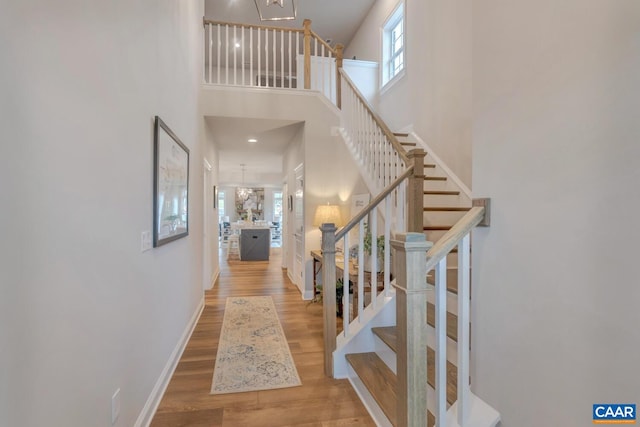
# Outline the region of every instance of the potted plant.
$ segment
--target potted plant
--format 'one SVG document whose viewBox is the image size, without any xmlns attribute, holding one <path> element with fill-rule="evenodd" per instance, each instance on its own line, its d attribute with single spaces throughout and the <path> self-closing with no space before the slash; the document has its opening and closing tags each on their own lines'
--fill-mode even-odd
<svg viewBox="0 0 640 427">
<path fill-rule="evenodd" d="M 336 282 L 336 314 L 341 318 L 343 314 L 343 306 L 344 286 L 343 279 L 339 278 Z M 317 284 L 316 289 L 319 293 L 311 300 L 311 303 L 316 302 L 322 302 L 322 290 L 323 288 L 321 284 Z"/>
<path fill-rule="evenodd" d="M 365 255 L 364 264 L 365 271 L 370 271 L 371 262 L 370 257 L 372 253 L 373 239 L 372 234 L 368 228 L 363 239 L 363 251 Z M 383 258 L 385 247 L 385 240 L 383 235 L 379 235 L 376 240 L 377 246 L 377 272 L 381 272 L 383 267 Z"/>
</svg>

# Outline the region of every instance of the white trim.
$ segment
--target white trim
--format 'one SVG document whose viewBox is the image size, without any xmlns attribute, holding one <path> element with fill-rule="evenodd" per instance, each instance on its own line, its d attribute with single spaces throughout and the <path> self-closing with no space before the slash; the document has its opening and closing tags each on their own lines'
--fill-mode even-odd
<svg viewBox="0 0 640 427">
<path fill-rule="evenodd" d="M 213 289 L 214 285 L 220 274 L 220 270 L 219 265 L 217 269 L 212 275 L 209 289 Z"/>
<path fill-rule="evenodd" d="M 204 164 L 204 166 L 207 171 L 211 171 L 212 170 L 212 166 L 211 165 L 206 158 L 203 158 Z"/>
<path fill-rule="evenodd" d="M 340 117 L 341 110 L 335 105 L 324 95 L 320 91 L 316 90 L 282 88 L 280 88 L 248 87 L 250 86 L 236 86 L 220 84 L 203 84 L 201 89 L 208 90 L 215 90 L 219 91 L 224 90 L 233 90 L 252 93 L 267 94 L 281 94 L 285 93 L 289 95 L 309 96 L 316 97 L 322 101 L 336 116 Z"/>
<path fill-rule="evenodd" d="M 344 65 L 346 65 L 356 67 L 368 68 L 377 69 L 379 66 L 378 62 L 373 61 L 354 59 L 356 60 L 350 59 L 344 59 L 343 62 L 343 68 L 345 68 Z"/>
<path fill-rule="evenodd" d="M 472 195 L 471 190 L 464 183 L 435 153 L 428 145 L 424 140 L 422 140 L 413 130 L 411 125 L 409 128 L 408 132 L 422 148 L 426 151 L 428 156 L 432 158 L 435 162 L 445 173 L 460 189 L 469 199 L 472 199 Z"/>
<path fill-rule="evenodd" d="M 379 96 L 382 96 L 394 86 L 405 77 L 406 72 L 406 68 L 404 68 L 390 80 L 385 84 L 381 88 L 379 92 Z"/>
<path fill-rule="evenodd" d="M 171 355 L 160 375 L 134 425 L 134 427 L 148 427 L 152 420 L 173 374 L 191 336 L 204 309 L 204 295 L 191 319 Z"/>
</svg>

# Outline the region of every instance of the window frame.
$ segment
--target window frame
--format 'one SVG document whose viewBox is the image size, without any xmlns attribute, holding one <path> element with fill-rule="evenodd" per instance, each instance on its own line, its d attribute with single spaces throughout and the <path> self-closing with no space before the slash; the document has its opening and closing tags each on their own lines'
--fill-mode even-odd
<svg viewBox="0 0 640 427">
<path fill-rule="evenodd" d="M 381 67 L 381 92 L 385 90 L 398 80 L 404 76 L 406 68 L 406 14 L 404 13 L 405 7 L 404 1 L 400 1 L 394 8 L 391 14 L 387 17 L 381 30 L 382 38 Z M 402 46 L 396 51 L 394 48 L 396 43 L 392 39 L 394 32 L 401 23 L 402 27 Z M 394 62 L 397 58 L 401 58 L 402 64 L 400 70 L 394 70 L 393 67 Z"/>
</svg>

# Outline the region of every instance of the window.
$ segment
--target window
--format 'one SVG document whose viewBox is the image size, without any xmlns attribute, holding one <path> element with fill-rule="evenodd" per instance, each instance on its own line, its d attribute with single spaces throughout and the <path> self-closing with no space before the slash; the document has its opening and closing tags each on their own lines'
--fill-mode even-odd
<svg viewBox="0 0 640 427">
<path fill-rule="evenodd" d="M 404 69 L 405 57 L 404 58 L 405 48 L 403 3 L 400 3 L 385 23 L 383 28 L 382 59 L 382 86 L 384 87 L 388 83 L 401 74 Z"/>
<path fill-rule="evenodd" d="M 219 191 L 218 194 L 218 207 L 219 223 L 220 223 L 224 222 L 225 212 L 225 202 L 224 204 L 225 199 L 225 195 L 224 191 Z"/>
<path fill-rule="evenodd" d="M 276 222 L 280 222 L 282 219 L 282 211 L 283 193 L 281 192 L 274 192 L 274 206 L 273 221 Z"/>
</svg>

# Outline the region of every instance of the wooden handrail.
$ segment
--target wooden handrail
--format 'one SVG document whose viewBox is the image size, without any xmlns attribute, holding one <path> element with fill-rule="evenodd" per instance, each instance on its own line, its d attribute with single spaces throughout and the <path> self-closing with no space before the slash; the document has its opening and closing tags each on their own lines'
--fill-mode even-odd
<svg viewBox="0 0 640 427">
<path fill-rule="evenodd" d="M 304 33 L 303 29 L 272 26 L 259 25 L 255 24 L 234 23 L 232 22 L 216 21 L 205 19 L 203 21 L 203 25 L 209 24 L 216 25 L 225 25 L 256 29 L 264 29 L 271 30 L 284 31 Z"/>
<path fill-rule="evenodd" d="M 325 46 L 325 48 L 329 50 L 334 56 L 337 56 L 337 53 L 335 49 L 333 48 L 324 40 L 316 33 L 312 30 L 310 31 L 312 36 L 313 37 L 318 40 L 321 44 Z"/>
<path fill-rule="evenodd" d="M 433 268 L 457 246 L 459 241 L 475 227 L 482 222 L 485 216 L 485 207 L 481 206 L 472 208 L 427 251 L 427 272 Z"/>
<path fill-rule="evenodd" d="M 403 161 L 409 163 L 408 157 L 406 156 L 405 151 L 391 130 L 387 126 L 383 120 L 374 112 L 373 108 L 359 91 L 356 86 L 343 69 L 340 69 L 340 74 L 349 85 L 356 95 L 358 97 L 377 124 L 382 130 Z"/>
<path fill-rule="evenodd" d="M 335 240 L 337 241 L 343 237 L 356 225 L 372 210 L 380 203 L 397 187 L 407 178 L 413 174 L 413 165 L 409 165 L 407 170 L 399 176 L 379 194 L 365 207 L 344 226 L 341 230 L 336 233 Z"/>
</svg>

